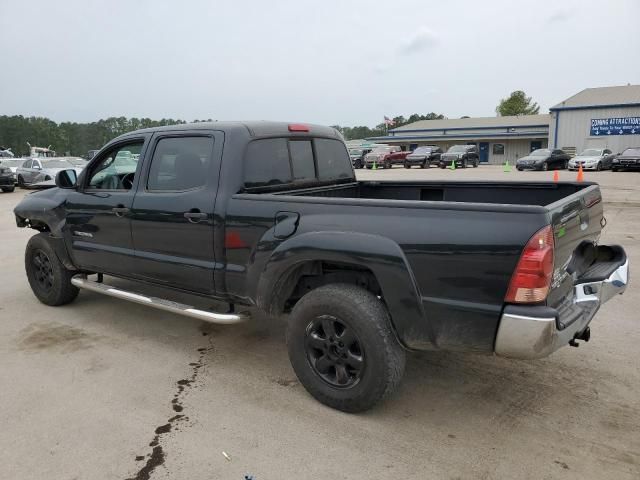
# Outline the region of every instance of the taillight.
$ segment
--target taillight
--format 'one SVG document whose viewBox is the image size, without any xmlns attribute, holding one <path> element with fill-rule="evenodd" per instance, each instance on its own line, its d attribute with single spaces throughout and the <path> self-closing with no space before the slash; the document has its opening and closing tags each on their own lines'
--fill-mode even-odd
<svg viewBox="0 0 640 480">
<path fill-rule="evenodd" d="M 544 301 L 548 294 L 553 276 L 554 256 L 554 240 L 552 227 L 548 225 L 539 231 L 529 240 L 524 249 L 514 272 L 504 302 L 517 303 L 535 303 Z"/>
<path fill-rule="evenodd" d="M 289 124 L 287 129 L 291 132 L 309 132 L 309 127 L 308 125 L 300 124 Z"/>
</svg>

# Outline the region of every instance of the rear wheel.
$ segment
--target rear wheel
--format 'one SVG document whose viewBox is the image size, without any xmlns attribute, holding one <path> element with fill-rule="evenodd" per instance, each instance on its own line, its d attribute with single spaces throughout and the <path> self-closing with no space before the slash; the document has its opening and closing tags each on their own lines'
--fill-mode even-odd
<svg viewBox="0 0 640 480">
<path fill-rule="evenodd" d="M 563 163 L 562 169 L 568 169 L 568 162 L 566 159 Z"/>
<path fill-rule="evenodd" d="M 596 166 L 596 171 L 600 171 L 602 170 L 602 166 L 601 162 L 598 162 Z"/>
<path fill-rule="evenodd" d="M 14 192 L 15 188 L 15 187 L 11 186 L 13 187 L 3 187 L 2 190 L 3 192 L 8 193 Z"/>
<path fill-rule="evenodd" d="M 410 169 L 411 167 L 411 165 L 407 162 L 404 163 L 404 168 L 406 169 Z"/>
<path fill-rule="evenodd" d="M 466 158 L 462 160 L 462 168 L 467 168 L 468 164 L 468 162 Z"/>
<path fill-rule="evenodd" d="M 25 269 L 30 286 L 37 299 L 45 304 L 52 306 L 64 305 L 74 300 L 78 294 L 78 288 L 71 284 L 71 279 L 76 272 L 67 270 L 58 258 L 53 248 L 49 242 L 47 233 L 39 233 L 31 238 L 27 244 L 25 255 Z"/>
<path fill-rule="evenodd" d="M 611 168 L 612 172 L 617 172 L 620 170 L 616 167 L 613 167 Z"/>
<path fill-rule="evenodd" d="M 389 169 L 392 168 L 392 165 L 390 161 L 385 161 L 384 163 L 384 167 L 385 169 Z"/>
<path fill-rule="evenodd" d="M 443 163 L 440 163 L 439 166 L 441 169 L 445 169 L 446 167 L 447 166 Z"/>
<path fill-rule="evenodd" d="M 473 168 L 477 168 L 479 165 L 479 161 L 480 160 L 476 159 L 475 160 L 473 163 Z"/>
<path fill-rule="evenodd" d="M 425 160 L 421 165 L 420 163 L 420 168 L 424 169 L 425 168 L 426 168 L 428 160 Z"/>
<path fill-rule="evenodd" d="M 405 352 L 398 342 L 391 328 L 389 315 L 383 303 L 371 292 L 351 284 L 334 284 L 317 288 L 300 299 L 294 308 L 289 319 L 286 337 L 289 357 L 295 373 L 306 390 L 319 401 L 333 408 L 347 412 L 360 412 L 371 408 L 394 390 L 401 380 L 405 363 Z"/>
<path fill-rule="evenodd" d="M 541 167 L 541 168 L 543 171 L 547 171 L 548 169 L 548 163 L 546 162 L 544 162 Z"/>
<path fill-rule="evenodd" d="M 25 186 L 24 180 L 22 176 L 20 175 L 18 175 L 17 181 L 18 185 L 20 188 L 24 188 Z"/>
</svg>

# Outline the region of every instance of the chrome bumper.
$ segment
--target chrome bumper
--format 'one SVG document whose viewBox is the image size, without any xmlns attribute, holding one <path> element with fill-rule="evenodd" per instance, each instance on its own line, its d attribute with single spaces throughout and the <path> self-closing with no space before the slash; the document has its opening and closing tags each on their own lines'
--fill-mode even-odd
<svg viewBox="0 0 640 480">
<path fill-rule="evenodd" d="M 513 358 L 524 359 L 533 359 L 545 357 L 568 343 L 585 330 L 601 305 L 615 296 L 624 292 L 629 280 L 629 263 L 628 258 L 625 263 L 619 267 L 604 281 L 577 284 L 574 288 L 573 304 L 570 308 L 562 311 L 557 315 L 539 316 L 532 316 L 510 313 L 507 308 L 502 316 L 498 330 L 494 350 L 497 355 Z M 557 320 L 558 316 L 561 322 L 568 325 L 560 331 L 557 327 Z M 563 322 L 565 316 L 577 317 L 571 321 Z"/>
</svg>

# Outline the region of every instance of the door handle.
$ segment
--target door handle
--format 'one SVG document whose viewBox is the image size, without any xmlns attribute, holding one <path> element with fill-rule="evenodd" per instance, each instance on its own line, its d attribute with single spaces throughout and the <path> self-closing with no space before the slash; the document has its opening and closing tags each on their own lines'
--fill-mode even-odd
<svg viewBox="0 0 640 480">
<path fill-rule="evenodd" d="M 130 209 L 122 205 L 118 205 L 117 207 L 112 208 L 112 212 L 118 217 L 122 217 L 127 213 L 131 210 Z"/>
<path fill-rule="evenodd" d="M 184 213 L 184 216 L 189 222 L 194 223 L 198 223 L 202 220 L 206 220 L 208 216 L 206 213 L 201 212 L 196 209 Z"/>
</svg>

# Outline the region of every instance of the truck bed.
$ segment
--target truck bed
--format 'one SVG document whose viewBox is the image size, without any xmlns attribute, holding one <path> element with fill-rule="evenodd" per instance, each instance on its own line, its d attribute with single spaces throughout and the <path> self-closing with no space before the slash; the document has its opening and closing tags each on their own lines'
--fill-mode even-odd
<svg viewBox="0 0 640 480">
<path fill-rule="evenodd" d="M 435 181 L 383 182 L 367 181 L 327 187 L 320 187 L 281 191 L 276 195 L 285 195 L 358 199 L 418 201 L 433 202 L 453 202 L 516 205 L 548 206 L 594 184 L 590 183 L 508 182 L 439 182 Z"/>
</svg>

